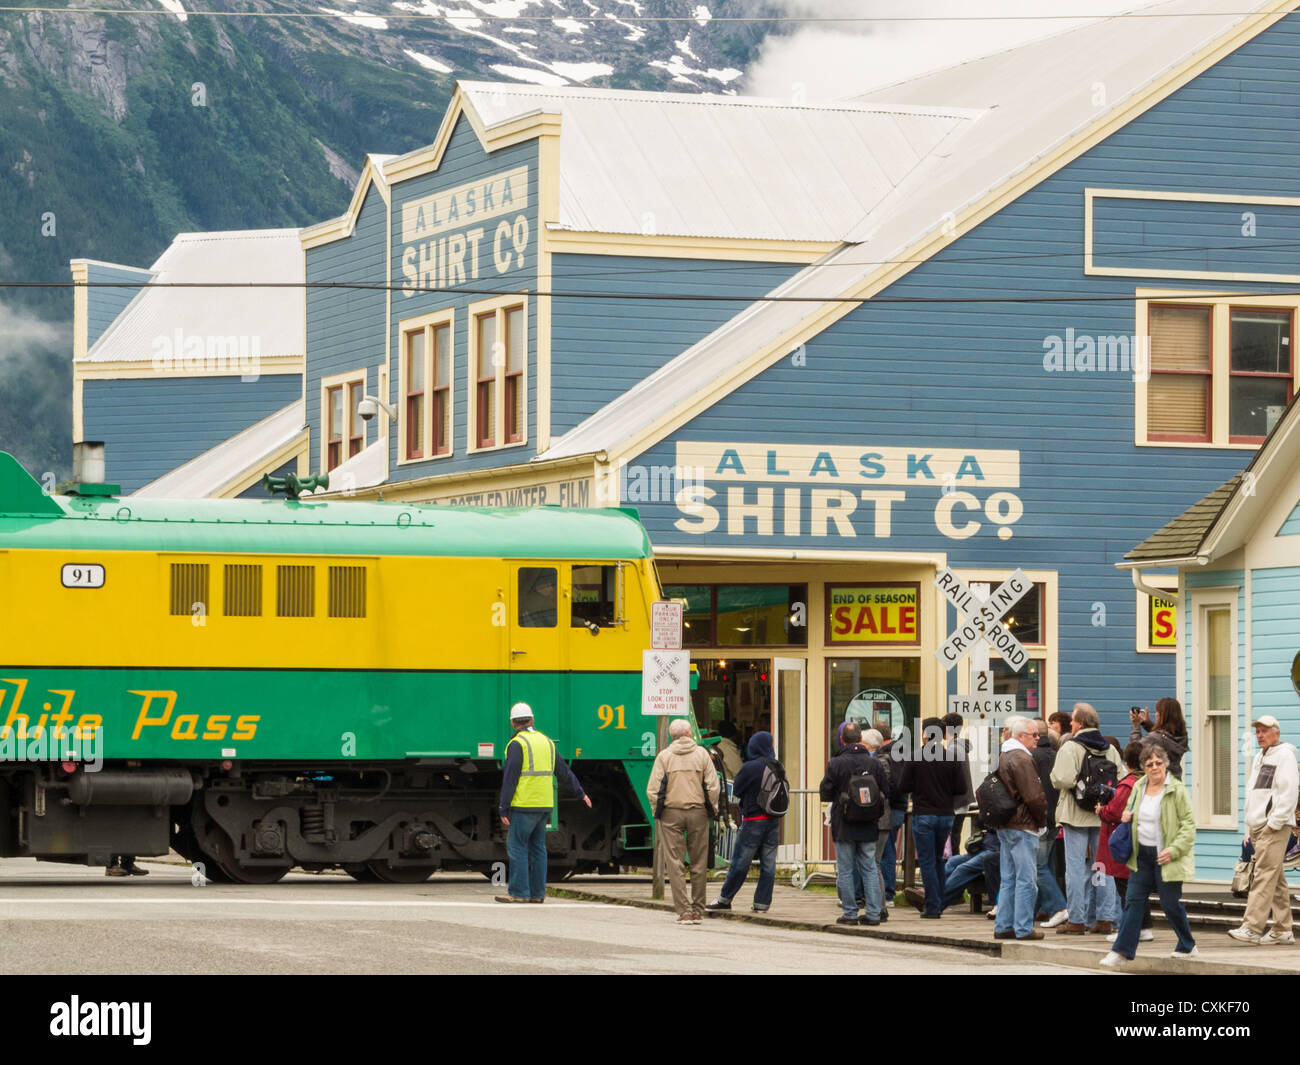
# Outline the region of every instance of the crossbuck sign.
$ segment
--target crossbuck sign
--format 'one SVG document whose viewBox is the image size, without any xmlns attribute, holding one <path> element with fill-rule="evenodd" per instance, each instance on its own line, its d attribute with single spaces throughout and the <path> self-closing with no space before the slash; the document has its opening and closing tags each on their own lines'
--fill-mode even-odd
<svg viewBox="0 0 1300 1065">
<path fill-rule="evenodd" d="M 1018 673 L 1028 660 L 1027 652 L 1011 632 L 1001 624 L 1002 617 L 1032 588 L 1032 583 L 1019 568 L 985 599 L 976 596 L 966 584 L 949 569 L 945 569 L 936 576 L 935 584 L 955 608 L 967 618 L 935 653 L 949 670 L 965 656 L 985 641 L 997 649 L 1008 666 Z"/>
</svg>

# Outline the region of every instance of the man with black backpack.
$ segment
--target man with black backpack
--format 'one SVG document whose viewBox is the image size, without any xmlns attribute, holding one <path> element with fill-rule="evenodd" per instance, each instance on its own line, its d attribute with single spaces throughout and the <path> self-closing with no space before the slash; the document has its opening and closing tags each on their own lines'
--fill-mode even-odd
<svg viewBox="0 0 1300 1065">
<path fill-rule="evenodd" d="M 820 787 L 821 800 L 831 803 L 831 826 L 836 855 L 837 890 L 843 913 L 836 923 L 846 925 L 879 925 L 883 906 L 880 878 L 875 860 L 875 845 L 879 822 L 885 810 L 884 794 L 888 786 L 882 767 L 863 743 L 861 725 L 851 721 L 844 725 L 842 733 L 843 752 L 830 760 Z M 859 919 L 856 894 L 860 882 L 865 900 L 864 915 Z"/>
<path fill-rule="evenodd" d="M 1113 797 L 1115 784 L 1124 775 L 1124 767 L 1117 753 L 1099 731 L 1099 718 L 1095 709 L 1087 703 L 1075 703 L 1071 717 L 1071 736 L 1060 745 L 1050 776 L 1051 785 L 1058 790 L 1056 819 L 1063 827 L 1066 857 L 1066 889 L 1068 920 L 1056 928 L 1057 934 L 1080 935 L 1090 932 L 1106 935 L 1112 932 L 1119 915 L 1118 895 L 1112 879 L 1101 870 L 1093 877 L 1097 860 L 1100 818 L 1096 811 Z"/>
<path fill-rule="evenodd" d="M 729 911 L 734 898 L 745 881 L 754 858 L 759 857 L 759 875 L 752 906 L 753 912 L 766 912 L 770 907 L 773 891 L 781 821 L 789 807 L 789 787 L 784 768 L 776 758 L 771 733 L 764 731 L 754 733 L 747 746 L 748 759 L 735 775 L 732 787 L 733 796 L 740 807 L 741 825 L 725 880 L 718 899 L 704 907 L 710 913 Z"/>
</svg>

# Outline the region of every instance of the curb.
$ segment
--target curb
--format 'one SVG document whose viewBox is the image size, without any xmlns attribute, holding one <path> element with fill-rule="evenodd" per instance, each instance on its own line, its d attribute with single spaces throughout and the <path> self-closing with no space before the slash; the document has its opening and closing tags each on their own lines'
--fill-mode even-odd
<svg viewBox="0 0 1300 1065">
<path fill-rule="evenodd" d="M 789 930 L 844 935 L 972 951 L 1013 961 L 1061 965 L 1109 973 L 1098 964 L 1105 953 L 1078 946 L 948 937 L 916 932 L 893 931 L 883 927 L 848 927 L 831 923 L 819 924 L 745 912 L 723 912 L 706 915 L 706 921 L 721 919 L 746 922 Z M 1146 955 L 1139 953 L 1131 964 L 1113 973 L 1117 975 L 1189 975 L 1268 976 L 1295 975 L 1294 969 L 1204 958 L 1175 961 L 1162 954 Z M 672 912 L 671 902 L 648 899 L 632 899 L 573 889 L 549 886 L 547 896 Z"/>
<path fill-rule="evenodd" d="M 721 919 L 746 922 L 797 931 L 810 931 L 927 945 L 945 946 L 998 956 L 1004 954 L 1005 941 L 987 941 L 980 939 L 956 939 L 920 933 L 894 931 L 882 927 L 854 927 L 837 925 L 833 922 L 814 923 L 745 912 L 723 912 L 706 915 L 706 921 Z M 548 887 L 548 896 L 672 912 L 671 902 L 646 899 L 629 899 L 567 888 Z"/>
</svg>

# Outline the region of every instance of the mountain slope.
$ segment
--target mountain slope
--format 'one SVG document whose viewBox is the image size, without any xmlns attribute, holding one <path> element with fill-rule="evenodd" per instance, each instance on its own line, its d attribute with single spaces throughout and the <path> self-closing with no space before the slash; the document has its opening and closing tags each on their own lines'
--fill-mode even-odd
<svg viewBox="0 0 1300 1065">
<path fill-rule="evenodd" d="M 338 10 L 295 1 L 249 7 L 281 17 L 203 17 L 192 3 L 185 19 L 168 12 L 147 17 L 80 12 L 0 14 L 0 281 L 68 282 L 67 260 L 81 257 L 148 265 L 180 231 L 308 225 L 343 211 L 365 152 L 401 153 L 432 141 L 457 77 L 692 91 L 733 91 L 773 23 L 630 23 L 635 16 L 682 15 L 690 11 L 662 0 L 610 0 L 604 8 L 590 0 L 471 0 L 451 6 L 427 2 L 360 5 L 344 0 L 340 18 L 284 18 Z M 29 468 L 66 473 L 70 458 L 70 291 L 65 288 L 0 288 L 0 448 L 14 452 Z M 727 0 L 713 14 L 755 11 L 747 0 Z M 96 0 L 95 7 L 139 8 L 141 0 Z M 438 17 L 404 22 L 394 16 L 414 13 Z M 210 10 L 228 10 L 231 4 L 206 0 Z M 64 323 L 53 333 L 42 323 Z"/>
</svg>

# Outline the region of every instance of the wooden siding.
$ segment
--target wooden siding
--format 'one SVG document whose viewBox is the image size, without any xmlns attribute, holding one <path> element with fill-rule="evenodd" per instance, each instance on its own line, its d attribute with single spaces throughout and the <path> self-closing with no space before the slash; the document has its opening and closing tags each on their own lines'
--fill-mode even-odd
<svg viewBox="0 0 1300 1065">
<path fill-rule="evenodd" d="M 733 317 L 744 305 L 736 301 L 563 298 L 552 301 L 552 432 L 558 437 Z M 600 255 L 556 255 L 553 260 L 554 290 L 574 293 L 653 294 L 693 293 L 703 296 L 763 296 L 803 267 L 799 265 Z"/>
<path fill-rule="evenodd" d="M 97 341 L 139 292 L 139 288 L 94 288 L 95 283 L 118 284 L 136 282 L 146 283 L 151 277 L 148 271 L 125 267 L 111 267 L 91 263 L 87 268 L 87 278 L 91 284 L 87 291 L 88 333 L 87 344 L 89 349 Z M 114 358 L 123 358 L 133 356 L 152 356 L 152 352 L 120 353 Z"/>
<path fill-rule="evenodd" d="M 301 378 L 293 374 L 279 374 L 244 382 L 239 376 L 202 378 L 91 379 L 84 382 L 85 439 L 105 441 L 107 480 L 121 484 L 123 493 L 130 493 L 219 444 L 300 398 Z"/>
<path fill-rule="evenodd" d="M 453 434 L 451 456 L 399 466 L 399 435 L 395 427 L 390 439 L 390 480 L 397 481 L 521 463 L 536 457 L 537 405 L 537 300 L 531 295 L 538 290 L 537 253 L 539 239 L 537 143 L 531 140 L 486 154 L 466 118 L 462 116 L 454 129 L 438 170 L 394 185 L 392 193 L 392 342 L 391 389 L 393 401 L 398 402 L 400 344 L 399 325 L 404 320 L 448 309 L 454 309 L 452 404 Z M 500 217 L 482 222 L 485 232 L 479 247 L 479 276 L 445 291 L 406 293 L 400 288 L 403 282 L 402 206 L 410 201 L 524 166 L 528 167 L 528 204 L 525 212 L 529 235 L 523 263 L 499 274 L 493 263 L 493 239 Z M 492 299 L 494 294 L 527 292 L 527 443 L 469 455 L 468 440 L 467 382 L 473 369 L 469 364 L 470 323 L 468 309 L 472 304 Z"/>
<path fill-rule="evenodd" d="M 743 536 L 727 536 L 726 483 L 713 482 L 722 523 L 707 535 L 683 532 L 673 524 L 684 516 L 671 501 L 635 501 L 656 543 L 945 552 L 955 566 L 1055 569 L 1059 574 L 1059 705 L 1083 698 L 1099 707 L 1106 732 L 1125 732 L 1128 705 L 1152 702 L 1174 688 L 1170 656 L 1137 654 L 1131 579 L 1113 567 L 1128 549 L 1243 468 L 1250 456 L 1244 451 L 1134 446 L 1134 374 L 1121 371 L 1047 372 L 1044 355 L 1067 338 L 1133 337 L 1136 289 L 1160 285 L 1159 279 L 1086 276 L 1082 273 L 1085 189 L 1117 187 L 1237 195 L 1300 196 L 1300 172 L 1286 163 L 1300 134 L 1300 19 L 1293 15 L 1038 185 L 881 294 L 935 301 L 910 304 L 875 302 L 855 310 L 808 343 L 803 359 L 785 358 L 636 460 L 647 465 L 673 465 L 677 440 L 914 448 L 919 455 L 937 448 L 1018 450 L 1023 513 L 1005 540 L 982 513 L 977 534 L 960 540 L 940 533 L 935 518 L 943 486 L 920 478 L 893 507 L 890 535 L 875 536 L 869 503 L 860 503 L 852 536 L 811 536 L 808 485 L 800 504 L 802 536 L 784 534 L 780 479 L 765 482 L 776 489 L 772 535 L 757 536 L 749 520 Z M 1200 204 L 1200 219 L 1209 245 L 1223 205 Z M 742 487 L 744 503 L 757 502 L 757 482 Z M 967 490 L 984 502 L 992 493 L 969 481 Z M 871 482 L 843 477 L 855 496 Z M 1241 290 L 1256 292 L 1282 288 L 1252 281 Z M 1171 278 L 1171 288 L 1196 287 Z M 1014 294 L 1037 302 L 1009 302 Z"/>
<path fill-rule="evenodd" d="M 382 290 L 345 290 L 308 288 L 306 296 L 306 334 L 307 342 L 305 403 L 306 423 L 311 429 L 310 471 L 320 473 L 320 442 L 325 434 L 321 413 L 320 380 L 337 374 L 366 369 L 366 390 L 373 395 L 378 383 L 375 368 L 383 362 L 387 294 Z M 383 285 L 385 274 L 387 205 L 373 184 L 365 196 L 353 234 L 344 239 L 306 250 L 306 275 L 309 283 L 354 281 Z M 365 424 L 366 443 L 375 442 L 377 419 Z"/>
</svg>

